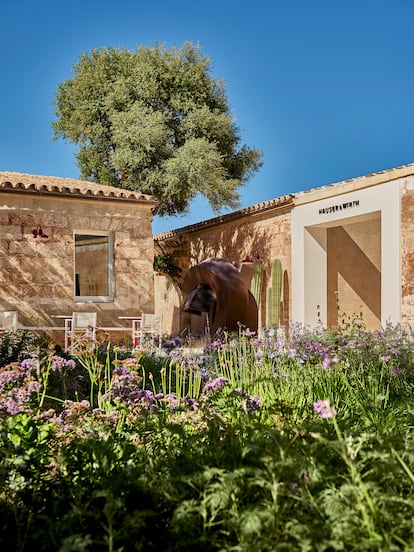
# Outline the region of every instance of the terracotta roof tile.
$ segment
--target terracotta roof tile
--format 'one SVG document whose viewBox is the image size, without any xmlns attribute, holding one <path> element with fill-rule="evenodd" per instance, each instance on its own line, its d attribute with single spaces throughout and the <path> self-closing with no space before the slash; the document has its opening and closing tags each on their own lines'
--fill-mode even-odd
<svg viewBox="0 0 414 552">
<path fill-rule="evenodd" d="M 281 208 L 292 205 L 294 195 L 287 195 L 264 202 L 236 211 L 206 220 L 174 230 L 164 232 L 153 237 L 157 240 L 161 240 L 185 234 L 191 232 L 197 231 L 231 221 L 247 215 L 256 215 L 268 211 Z"/>
<path fill-rule="evenodd" d="M 75 179 L 57 177 L 26 174 L 14 172 L 0 172 L 0 191 L 16 191 L 24 193 L 35 193 L 70 196 L 74 197 L 78 196 L 82 196 L 90 198 L 115 199 L 155 204 L 155 197 L 137 192 Z"/>
</svg>

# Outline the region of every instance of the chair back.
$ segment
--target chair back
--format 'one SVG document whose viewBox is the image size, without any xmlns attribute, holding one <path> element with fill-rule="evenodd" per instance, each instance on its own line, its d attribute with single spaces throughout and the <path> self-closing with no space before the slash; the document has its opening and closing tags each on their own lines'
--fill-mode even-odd
<svg viewBox="0 0 414 552">
<path fill-rule="evenodd" d="M 65 320 L 65 350 L 69 352 L 73 352 L 75 343 L 76 335 L 77 334 L 81 333 L 90 335 L 93 343 L 95 342 L 96 332 L 97 316 L 97 312 L 73 312 L 72 317 Z"/>
<path fill-rule="evenodd" d="M 1 312 L 0 313 L 0 329 L 3 330 L 10 330 L 15 331 L 17 328 L 18 312 L 16 311 L 3 311 Z"/>
<path fill-rule="evenodd" d="M 147 333 L 154 335 L 160 335 L 162 331 L 162 318 L 163 318 L 162 314 L 142 314 L 141 325 L 142 330 Z"/>
<path fill-rule="evenodd" d="M 96 328 L 97 318 L 97 312 L 72 312 L 72 330 L 78 330 L 92 328 Z"/>
<path fill-rule="evenodd" d="M 158 348 L 161 349 L 162 339 L 162 325 L 163 315 L 154 313 L 155 314 L 151 314 L 143 313 L 141 319 L 140 325 L 141 341 L 141 345 L 145 344 L 146 337 L 153 345 L 157 340 Z"/>
</svg>

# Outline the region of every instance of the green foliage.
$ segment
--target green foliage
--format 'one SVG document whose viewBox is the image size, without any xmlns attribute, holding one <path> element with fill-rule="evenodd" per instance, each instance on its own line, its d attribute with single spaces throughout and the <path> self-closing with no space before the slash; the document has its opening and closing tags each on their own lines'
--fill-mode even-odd
<svg viewBox="0 0 414 552">
<path fill-rule="evenodd" d="M 175 264 L 175 257 L 170 253 L 160 255 L 154 255 L 154 270 L 168 275 L 174 280 L 180 277 L 182 271 L 180 267 Z"/>
<path fill-rule="evenodd" d="M 106 352 L 102 351 L 97 351 L 88 341 L 84 346 L 78 357 L 78 362 L 86 371 L 90 385 L 89 396 L 89 402 L 91 406 L 103 407 L 103 395 L 108 392 L 111 384 L 111 356 L 109 346 Z M 116 358 L 114 359 L 116 364 Z"/>
<path fill-rule="evenodd" d="M 240 144 L 239 130 L 230 112 L 222 81 L 215 81 L 210 75 L 211 63 L 209 58 L 201 55 L 199 47 L 187 42 L 180 48 L 174 47 L 169 50 L 163 45 L 141 46 L 135 51 L 112 48 L 93 49 L 89 54 L 83 53 L 73 69 L 74 77 L 59 85 L 55 101 L 57 119 L 53 124 L 55 138 L 61 137 L 79 146 L 77 158 L 82 177 L 95 182 L 121 187 L 154 195 L 158 201 L 157 214 L 173 214 L 185 212 L 192 198 L 198 194 L 204 195 L 217 213 L 223 207 L 236 207 L 239 199 L 238 189 L 261 165 L 261 152 Z"/>
<path fill-rule="evenodd" d="M 19 361 L 28 356 L 29 351 L 33 349 L 34 339 L 30 332 L 18 330 L 16 331 L 4 331 L 0 337 L 0 367 L 13 362 Z"/>
</svg>

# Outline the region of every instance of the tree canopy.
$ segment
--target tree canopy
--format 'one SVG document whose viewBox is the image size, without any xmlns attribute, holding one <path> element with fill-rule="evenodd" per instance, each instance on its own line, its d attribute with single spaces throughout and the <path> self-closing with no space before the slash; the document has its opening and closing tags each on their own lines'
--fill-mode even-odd
<svg viewBox="0 0 414 552">
<path fill-rule="evenodd" d="M 62 138 L 79 146 L 76 156 L 82 178 L 92 181 L 154 195 L 157 201 L 157 214 L 180 214 L 187 210 L 192 199 L 199 194 L 206 197 L 214 210 L 218 212 L 224 207 L 237 207 L 239 202 L 239 188 L 261 167 L 261 152 L 240 144 L 240 132 L 230 111 L 223 83 L 210 77 L 211 60 L 201 54 L 199 45 L 184 43 L 182 47 L 167 49 L 165 45 L 141 46 L 134 50 L 111 48 L 94 49 L 89 53 L 83 53 L 73 69 L 73 77 L 59 85 L 54 104 L 57 118 L 53 123 L 54 139 Z"/>
</svg>

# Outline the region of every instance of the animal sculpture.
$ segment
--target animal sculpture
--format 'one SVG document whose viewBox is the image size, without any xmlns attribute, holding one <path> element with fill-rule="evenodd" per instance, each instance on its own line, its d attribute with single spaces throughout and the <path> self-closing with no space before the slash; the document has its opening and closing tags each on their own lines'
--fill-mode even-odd
<svg viewBox="0 0 414 552">
<path fill-rule="evenodd" d="M 184 312 L 200 316 L 205 313 L 209 326 L 208 330 L 212 336 L 220 331 L 225 330 L 230 332 L 239 330 L 240 325 L 244 326 L 252 331 L 257 331 L 258 325 L 258 310 L 256 302 L 237 268 L 229 260 L 214 257 L 206 259 L 190 269 L 184 279 L 182 287 L 184 298 L 182 308 Z"/>
</svg>

